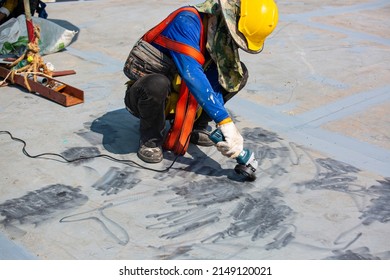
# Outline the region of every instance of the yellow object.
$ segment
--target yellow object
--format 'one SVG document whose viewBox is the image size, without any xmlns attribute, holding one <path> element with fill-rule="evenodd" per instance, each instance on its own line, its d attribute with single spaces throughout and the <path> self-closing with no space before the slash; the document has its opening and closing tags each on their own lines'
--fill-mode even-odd
<svg viewBox="0 0 390 280">
<path fill-rule="evenodd" d="M 278 9 L 276 3 L 272 0 L 241 0 L 241 8 L 240 6 L 241 13 L 240 18 L 238 24 L 238 29 L 245 37 L 247 41 L 249 50 L 256 52 L 260 51 L 263 47 L 264 42 L 267 36 L 271 34 L 275 28 L 278 22 Z"/>
<path fill-rule="evenodd" d="M 166 101 L 165 114 L 166 116 L 170 115 L 174 115 L 176 106 L 178 100 L 181 82 L 181 77 L 177 74 L 174 78 L 172 82 L 172 84 L 173 92 L 170 93 Z"/>
<path fill-rule="evenodd" d="M 178 100 L 179 94 L 176 92 L 171 92 L 168 97 L 166 101 L 165 114 L 165 116 L 174 115 L 176 106 Z"/>
<path fill-rule="evenodd" d="M 169 118 L 169 116 L 174 116 L 177 103 L 179 98 L 179 94 L 181 85 L 181 77 L 177 74 L 174 78 L 172 82 L 172 86 L 173 90 L 169 95 L 166 101 L 165 112 L 165 116 Z M 198 119 L 202 112 L 202 107 L 198 106 L 195 119 L 195 120 Z"/>
<path fill-rule="evenodd" d="M 34 60 L 33 56 L 28 56 L 27 58 L 27 62 L 30 63 Z"/>
<path fill-rule="evenodd" d="M 3 7 L 10 13 L 7 16 L 14 11 L 18 4 L 18 0 L 6 0 L 4 4 L 3 3 Z"/>
<path fill-rule="evenodd" d="M 181 78 L 177 73 L 173 79 L 172 84 L 172 86 L 174 91 L 178 93 L 179 93 L 181 84 Z"/>
<path fill-rule="evenodd" d="M 232 122 L 234 121 L 230 118 L 232 117 L 229 117 L 225 118 L 225 119 L 218 123 L 218 125 L 221 125 Z"/>
</svg>

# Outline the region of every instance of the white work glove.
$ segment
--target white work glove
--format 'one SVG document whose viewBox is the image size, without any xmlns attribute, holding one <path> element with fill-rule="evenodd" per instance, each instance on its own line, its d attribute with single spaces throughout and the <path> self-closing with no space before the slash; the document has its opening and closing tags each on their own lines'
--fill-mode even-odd
<svg viewBox="0 0 390 280">
<path fill-rule="evenodd" d="M 229 122 L 224 124 L 218 126 L 218 127 L 221 131 L 225 139 L 225 141 L 221 141 L 216 144 L 217 149 L 225 156 L 231 158 L 235 158 L 240 154 L 243 149 L 243 138 L 241 135 L 233 122 Z"/>
</svg>

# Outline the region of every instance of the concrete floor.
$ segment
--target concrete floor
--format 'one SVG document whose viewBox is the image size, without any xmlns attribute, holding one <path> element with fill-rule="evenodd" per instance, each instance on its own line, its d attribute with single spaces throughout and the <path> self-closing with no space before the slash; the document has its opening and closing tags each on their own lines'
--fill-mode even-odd
<svg viewBox="0 0 390 280">
<path fill-rule="evenodd" d="M 241 182 L 233 170 L 235 162 L 220 155 L 214 147 L 202 148 L 191 146 L 185 156 L 178 159 L 168 172 L 160 172 L 172 164 L 173 156 L 167 152 L 161 164 L 147 166 L 159 170 L 153 171 L 100 158 L 74 164 L 48 159 L 31 159 L 22 154 L 22 144 L 12 141 L 8 135 L 0 133 L 0 259 L 280 259 L 390 259 L 390 116 L 390 4 L 387 0 L 309 1 L 278 1 L 280 20 L 278 27 L 267 41 L 264 51 L 258 55 L 241 54 L 250 72 L 248 86 L 227 105 L 244 137 L 246 146 L 254 151 L 259 162 L 258 177 L 255 182 Z M 0 92 L 0 131 L 8 131 L 27 142 L 27 151 L 32 155 L 48 152 L 59 153 L 70 158 L 80 155 L 107 154 L 117 158 L 129 159 L 146 166 L 137 157 L 138 121 L 124 109 L 123 99 L 126 79 L 122 71 L 123 64 L 131 47 L 140 36 L 174 9 L 191 2 L 187 1 L 170 1 L 99 0 L 95 1 L 59 1 L 47 4 L 49 19 L 70 30 L 79 31 L 74 41 L 65 51 L 45 56 L 45 61 L 53 63 L 58 70 L 74 69 L 78 74 L 58 78 L 85 91 L 85 103 L 71 107 L 64 107 L 16 87 L 1 87 Z"/>
</svg>

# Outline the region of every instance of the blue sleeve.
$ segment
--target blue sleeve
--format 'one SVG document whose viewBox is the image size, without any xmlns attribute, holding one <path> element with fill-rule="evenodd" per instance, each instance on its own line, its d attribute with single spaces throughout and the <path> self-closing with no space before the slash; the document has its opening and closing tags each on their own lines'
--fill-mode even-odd
<svg viewBox="0 0 390 280">
<path fill-rule="evenodd" d="M 171 56 L 177 67 L 179 74 L 186 83 L 189 89 L 199 104 L 216 123 L 219 122 L 230 116 L 224 106 L 223 97 L 219 90 L 218 75 L 206 75 L 201 65 L 192 57 L 172 51 L 169 51 Z M 193 12 L 184 11 L 179 13 L 162 34 L 167 37 L 173 40 L 178 41 L 191 46 L 199 50 L 200 32 L 201 25 L 199 19 Z"/>
</svg>

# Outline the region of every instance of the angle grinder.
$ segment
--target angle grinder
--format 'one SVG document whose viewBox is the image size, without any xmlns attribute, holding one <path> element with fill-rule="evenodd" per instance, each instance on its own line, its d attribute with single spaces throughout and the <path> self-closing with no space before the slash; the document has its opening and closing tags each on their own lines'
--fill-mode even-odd
<svg viewBox="0 0 390 280">
<path fill-rule="evenodd" d="M 244 176 L 246 180 L 251 181 L 255 181 L 256 177 L 255 173 L 258 166 L 258 163 L 254 156 L 253 152 L 252 152 L 248 149 L 244 148 L 236 158 L 237 164 L 234 169 L 236 173 Z M 216 129 L 209 136 L 210 140 L 214 142 L 215 143 L 217 143 L 224 140 L 225 139 L 221 131 L 222 130 Z"/>
</svg>

